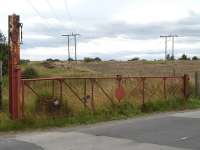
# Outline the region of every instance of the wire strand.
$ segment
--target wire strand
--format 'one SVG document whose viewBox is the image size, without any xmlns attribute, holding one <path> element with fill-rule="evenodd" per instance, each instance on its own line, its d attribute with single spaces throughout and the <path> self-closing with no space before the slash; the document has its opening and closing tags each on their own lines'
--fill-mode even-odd
<svg viewBox="0 0 200 150">
<path fill-rule="evenodd" d="M 40 13 L 37 9 L 32 3 L 30 0 L 26 0 L 27 2 L 35 12 L 40 18 L 42 18 L 46 19 L 47 18 L 42 15 Z"/>
<path fill-rule="evenodd" d="M 49 0 L 46 0 L 47 4 L 55 17 L 57 20 L 60 20 L 55 10 L 51 4 Z"/>
</svg>

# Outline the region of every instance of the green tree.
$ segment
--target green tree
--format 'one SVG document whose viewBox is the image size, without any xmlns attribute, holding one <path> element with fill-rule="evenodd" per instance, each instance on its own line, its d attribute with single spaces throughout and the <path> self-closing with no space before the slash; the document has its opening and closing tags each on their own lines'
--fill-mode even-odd
<svg viewBox="0 0 200 150">
<path fill-rule="evenodd" d="M 3 63 L 3 75 L 7 74 L 8 72 L 8 56 L 9 46 L 7 45 L 5 40 L 6 40 L 5 36 L 1 33 L 3 32 L 0 32 L 0 61 L 4 62 Z"/>
<path fill-rule="evenodd" d="M 184 54 L 178 59 L 181 60 L 190 60 L 190 58 L 185 54 Z"/>
<path fill-rule="evenodd" d="M 198 60 L 200 59 L 196 56 L 194 56 L 193 55 L 192 60 Z"/>
</svg>

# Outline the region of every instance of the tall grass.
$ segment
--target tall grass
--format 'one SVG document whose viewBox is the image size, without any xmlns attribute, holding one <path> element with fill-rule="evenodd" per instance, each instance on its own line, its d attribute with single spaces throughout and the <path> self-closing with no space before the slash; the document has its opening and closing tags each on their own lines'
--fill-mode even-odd
<svg viewBox="0 0 200 150">
<path fill-rule="evenodd" d="M 72 114 L 64 116 L 56 117 L 58 116 L 49 116 L 44 114 L 42 115 L 34 115 L 32 114 L 27 116 L 21 120 L 16 121 L 10 120 L 7 114 L 3 113 L 0 116 L 0 131 L 13 131 L 31 129 L 39 129 L 51 127 L 64 127 L 78 125 L 95 123 L 104 121 L 108 121 L 122 119 L 126 119 L 132 117 L 140 116 L 153 113 L 156 112 L 164 112 L 169 111 L 176 110 L 195 109 L 200 108 L 200 100 L 198 99 L 191 99 L 187 101 L 179 100 L 161 101 L 157 101 L 146 103 L 143 107 L 136 105 L 134 105 L 126 101 L 122 103 L 118 104 L 111 105 L 107 105 L 97 110 L 96 110 L 95 114 L 90 111 L 84 110 L 80 112 L 77 114 Z"/>
</svg>

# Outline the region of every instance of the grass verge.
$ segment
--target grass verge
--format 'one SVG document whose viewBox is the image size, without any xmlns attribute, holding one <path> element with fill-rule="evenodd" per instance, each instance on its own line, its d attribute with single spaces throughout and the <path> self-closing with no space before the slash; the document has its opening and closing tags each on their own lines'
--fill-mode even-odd
<svg viewBox="0 0 200 150">
<path fill-rule="evenodd" d="M 32 129 L 39 129 L 53 127 L 64 127 L 76 125 L 89 124 L 106 121 L 125 119 L 142 115 L 151 114 L 151 113 L 160 112 L 175 111 L 179 110 L 194 109 L 200 108 L 200 100 L 198 99 L 194 99 L 194 98 L 187 101 L 180 100 L 160 101 L 148 102 L 143 106 L 135 106 L 127 102 L 124 102 L 120 104 L 116 104 L 111 106 L 105 106 L 105 107 L 101 109 L 96 111 L 96 113 L 92 113 L 88 111 L 83 111 L 80 113 L 75 115 L 58 117 L 58 116 L 36 115 L 29 115 L 24 118 L 24 119 L 17 121 L 10 120 L 7 114 L 3 113 L 1 113 L 0 120 L 0 130 L 1 132 L 10 131 L 14 131 Z"/>
</svg>

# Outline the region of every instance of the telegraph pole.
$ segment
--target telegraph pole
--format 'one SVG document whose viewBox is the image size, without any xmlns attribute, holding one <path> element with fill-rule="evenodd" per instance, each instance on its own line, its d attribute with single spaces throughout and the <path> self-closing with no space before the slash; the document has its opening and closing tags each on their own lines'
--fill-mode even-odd
<svg viewBox="0 0 200 150">
<path fill-rule="evenodd" d="M 174 49 L 175 45 L 174 47 L 175 43 L 175 37 L 180 37 L 177 35 L 168 35 L 166 36 L 165 34 L 164 36 L 160 36 L 161 38 L 165 38 L 165 60 L 167 60 L 167 54 L 168 42 L 168 38 L 172 38 L 172 48 L 171 53 L 171 57 L 173 60 L 175 56 L 174 52 L 175 54 L 175 47 Z"/>
<path fill-rule="evenodd" d="M 70 53 L 70 37 L 73 35 L 69 34 L 65 34 L 67 35 L 61 35 L 67 37 L 67 42 L 68 40 L 67 44 L 68 50 L 68 61 L 69 63 L 71 58 Z"/>
<path fill-rule="evenodd" d="M 167 59 L 167 55 L 168 43 L 168 37 L 170 36 L 160 36 L 161 38 L 165 38 L 165 62 Z"/>
<path fill-rule="evenodd" d="M 175 54 L 175 45 L 174 47 L 175 43 L 175 37 L 180 37 L 177 35 L 170 35 L 170 36 L 172 39 L 172 52 L 171 56 L 174 60 Z"/>
<path fill-rule="evenodd" d="M 77 36 L 80 36 L 80 34 L 76 34 L 72 33 L 72 36 L 74 36 L 74 40 L 75 48 L 75 60 L 77 63 Z"/>
</svg>

